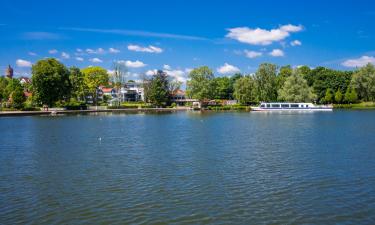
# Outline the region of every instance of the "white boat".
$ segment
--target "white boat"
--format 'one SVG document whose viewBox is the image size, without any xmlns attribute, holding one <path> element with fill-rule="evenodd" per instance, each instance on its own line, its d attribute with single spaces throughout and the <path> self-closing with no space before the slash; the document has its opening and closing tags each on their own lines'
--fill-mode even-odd
<svg viewBox="0 0 375 225">
<path fill-rule="evenodd" d="M 259 107 L 251 107 L 252 111 L 332 111 L 333 107 L 329 105 L 315 105 L 311 103 L 298 103 L 278 102 L 262 102 Z"/>
</svg>

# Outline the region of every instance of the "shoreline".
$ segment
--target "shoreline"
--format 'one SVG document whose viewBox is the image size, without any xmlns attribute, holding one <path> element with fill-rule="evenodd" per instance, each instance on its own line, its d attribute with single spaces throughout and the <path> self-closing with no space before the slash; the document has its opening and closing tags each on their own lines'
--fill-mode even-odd
<svg viewBox="0 0 375 225">
<path fill-rule="evenodd" d="M 0 117 L 21 116 L 26 116 L 45 115 L 54 115 L 75 114 L 95 113 L 106 112 L 170 112 L 187 111 L 191 109 L 185 108 L 145 108 L 143 109 L 107 109 L 79 110 L 75 110 L 43 111 L 6 111 L 0 112 Z"/>
</svg>

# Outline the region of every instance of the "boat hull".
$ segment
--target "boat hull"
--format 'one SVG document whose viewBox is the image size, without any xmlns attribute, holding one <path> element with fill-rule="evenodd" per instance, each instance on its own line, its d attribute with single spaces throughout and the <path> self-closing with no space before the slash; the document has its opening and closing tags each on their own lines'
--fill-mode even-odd
<svg viewBox="0 0 375 225">
<path fill-rule="evenodd" d="M 333 109 L 328 107 L 324 107 L 308 108 L 266 108 L 254 107 L 250 109 L 252 110 L 250 111 L 267 112 L 283 112 L 281 111 L 290 112 L 299 112 L 304 111 L 302 112 L 320 111 L 333 111 Z"/>
</svg>

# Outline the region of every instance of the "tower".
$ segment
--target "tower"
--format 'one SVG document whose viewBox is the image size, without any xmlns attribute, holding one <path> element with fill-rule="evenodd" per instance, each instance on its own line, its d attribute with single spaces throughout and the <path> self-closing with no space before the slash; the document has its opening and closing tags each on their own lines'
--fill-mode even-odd
<svg viewBox="0 0 375 225">
<path fill-rule="evenodd" d="M 12 77 L 13 79 L 13 69 L 9 64 L 8 67 L 5 72 L 5 76 L 11 79 Z"/>
</svg>

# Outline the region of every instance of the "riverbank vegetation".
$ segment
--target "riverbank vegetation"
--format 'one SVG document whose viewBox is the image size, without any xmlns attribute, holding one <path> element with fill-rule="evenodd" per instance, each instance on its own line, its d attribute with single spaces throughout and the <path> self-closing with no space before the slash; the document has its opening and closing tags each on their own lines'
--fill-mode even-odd
<svg viewBox="0 0 375 225">
<path fill-rule="evenodd" d="M 247 107 L 241 107 L 257 104 L 262 101 L 313 102 L 320 104 L 334 104 L 336 108 L 374 108 L 375 94 L 375 67 L 370 64 L 352 71 L 335 70 L 323 67 L 311 68 L 307 66 L 302 66 L 294 68 L 288 65 L 279 67 L 270 63 L 262 63 L 255 73 L 246 75 L 238 74 L 222 77 L 216 77 L 211 69 L 206 66 L 195 68 L 189 73 L 186 85 L 186 98 L 200 101 L 203 107 L 212 110 L 245 109 Z M 80 69 L 76 67 L 68 68 L 56 59 L 49 58 L 37 61 L 32 67 L 31 83 L 21 83 L 19 79 L 0 77 L 0 102 L 3 110 L 15 109 L 19 110 L 36 108 L 45 105 L 51 107 L 55 106 L 76 109 L 87 108 L 88 105 L 107 105 L 107 96 L 99 97 L 99 87 L 110 87 L 119 90 L 126 81 L 126 68 L 122 65 L 114 64 L 113 72 L 109 74 L 107 70 L 97 66 Z M 171 94 L 180 89 L 183 84 L 174 80 L 166 73 L 160 70 L 153 75 L 143 77 L 144 98 L 145 102 L 135 104 L 123 103 L 110 107 L 119 108 L 175 107 L 176 103 L 172 101 Z M 225 104 L 233 99 L 238 103 Z M 87 101 L 88 97 L 92 101 Z"/>
</svg>

